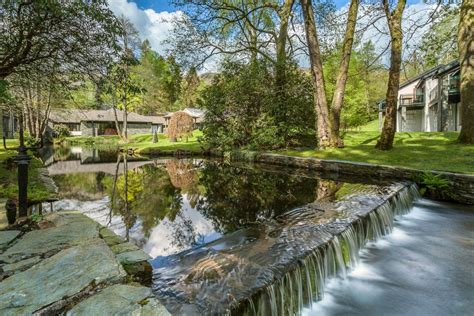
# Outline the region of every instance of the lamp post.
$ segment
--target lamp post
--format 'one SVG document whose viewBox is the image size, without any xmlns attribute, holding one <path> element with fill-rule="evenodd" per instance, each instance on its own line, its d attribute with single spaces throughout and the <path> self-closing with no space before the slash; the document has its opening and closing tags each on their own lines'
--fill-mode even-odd
<svg viewBox="0 0 474 316">
<path fill-rule="evenodd" d="M 18 201 L 19 217 L 26 217 L 28 208 L 28 195 L 27 191 L 28 185 L 28 168 L 30 160 L 32 159 L 30 155 L 28 155 L 28 150 L 33 149 L 40 149 L 43 145 L 43 139 L 41 135 L 41 145 L 36 147 L 25 147 L 23 124 L 23 117 L 20 113 L 19 118 L 19 140 L 20 144 L 16 149 L 18 153 L 12 160 L 17 163 L 18 169 Z M 6 150 L 16 150 L 13 148 L 8 148 L 6 145 L 6 138 L 7 137 L 3 136 L 3 145 Z"/>
</svg>

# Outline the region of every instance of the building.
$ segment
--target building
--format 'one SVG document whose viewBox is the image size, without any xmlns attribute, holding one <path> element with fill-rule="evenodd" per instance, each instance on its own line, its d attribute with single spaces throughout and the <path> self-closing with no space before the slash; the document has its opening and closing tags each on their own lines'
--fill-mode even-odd
<svg viewBox="0 0 474 316">
<path fill-rule="evenodd" d="M 0 108 L 0 138 L 4 137 L 8 139 L 14 138 L 14 133 L 18 131 L 18 122 L 17 118 L 13 113 L 13 112 L 8 110 L 4 108 Z"/>
<path fill-rule="evenodd" d="M 116 129 L 115 114 L 113 109 L 105 110 L 87 110 L 65 109 L 63 110 L 55 110 L 50 113 L 48 128 L 47 132 L 52 133 L 54 126 L 59 124 L 67 126 L 70 131 L 72 136 L 91 136 L 114 135 L 118 134 Z M 129 135 L 138 134 L 155 133 L 163 133 L 164 129 L 165 120 L 164 116 L 146 116 L 131 112 L 127 114 L 127 129 Z M 123 127 L 123 112 L 117 109 L 117 120 L 120 126 Z"/>
<path fill-rule="evenodd" d="M 459 89 L 460 77 L 460 68 L 458 60 L 445 65 L 440 65 L 429 70 L 401 84 L 398 93 L 397 116 L 397 132 L 424 132 L 447 131 L 460 131 L 462 120 L 460 106 L 460 93 Z M 381 128 L 384 109 L 384 100 L 379 105 L 379 125 Z"/>
<path fill-rule="evenodd" d="M 176 112 L 183 112 L 189 115 L 193 118 L 194 122 L 194 129 L 196 129 L 200 128 L 201 124 L 202 123 L 204 119 L 205 113 L 203 110 L 195 108 L 186 108 L 184 109 Z M 165 131 L 168 126 L 171 118 L 174 113 L 177 113 L 175 112 L 169 112 L 164 115 L 165 123 L 164 125 Z"/>
</svg>

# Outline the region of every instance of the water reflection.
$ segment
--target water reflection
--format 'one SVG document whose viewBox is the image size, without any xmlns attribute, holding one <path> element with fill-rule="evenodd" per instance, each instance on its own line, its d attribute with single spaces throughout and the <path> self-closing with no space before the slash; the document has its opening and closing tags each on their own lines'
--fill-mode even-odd
<svg viewBox="0 0 474 316">
<path fill-rule="evenodd" d="M 96 151 L 95 158 L 107 157 L 105 161 L 86 158 L 82 154 L 90 155 L 88 151 L 80 151 L 76 149 L 55 154 L 48 167 L 60 191 L 60 201 L 54 203 L 55 210 L 79 210 L 141 247 L 152 256 L 166 256 L 210 242 L 241 228 L 272 220 L 290 209 L 318 200 L 316 187 L 326 184 L 318 184 L 318 179 L 293 176 L 285 173 L 263 171 L 253 166 L 234 166 L 218 161 L 209 161 L 198 159 L 162 159 L 145 161 L 118 152 L 108 153 Z M 63 173 L 58 164 L 76 162 L 79 167 L 75 170 L 66 169 Z M 115 162 L 109 158 L 115 154 Z"/>
</svg>

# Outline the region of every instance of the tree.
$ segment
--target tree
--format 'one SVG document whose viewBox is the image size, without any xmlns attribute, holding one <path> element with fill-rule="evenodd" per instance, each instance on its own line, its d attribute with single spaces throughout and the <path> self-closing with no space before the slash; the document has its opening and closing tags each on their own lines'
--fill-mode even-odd
<svg viewBox="0 0 474 316">
<path fill-rule="evenodd" d="M 303 13 L 305 30 L 310 59 L 314 90 L 314 98 L 316 117 L 316 127 L 318 139 L 318 146 L 322 148 L 331 147 L 344 146 L 339 134 L 341 109 L 343 105 L 344 95 L 348 75 L 349 65 L 351 55 L 359 4 L 359 0 L 352 0 L 349 9 L 344 38 L 342 45 L 341 59 L 331 107 L 328 104 L 323 68 L 322 57 L 312 2 L 311 0 L 300 0 Z"/>
<path fill-rule="evenodd" d="M 170 119 L 167 129 L 167 134 L 168 138 L 174 141 L 181 137 L 188 137 L 189 133 L 193 132 L 194 123 L 194 119 L 188 114 L 184 112 L 178 111 L 173 114 Z"/>
<path fill-rule="evenodd" d="M 200 79 L 196 71 L 196 67 L 191 67 L 182 82 L 181 95 L 181 103 L 183 107 L 196 107 L 198 95 L 198 89 L 200 85 Z"/>
<path fill-rule="evenodd" d="M 175 103 L 179 99 L 181 92 L 182 74 L 180 65 L 175 60 L 174 56 L 170 55 L 166 61 L 166 66 L 163 73 L 162 78 L 163 89 L 165 93 L 166 97 L 171 108 L 174 108 Z"/>
<path fill-rule="evenodd" d="M 228 150 L 241 147 L 264 149 L 278 148 L 288 145 L 307 145 L 307 138 L 312 139 L 315 131 L 309 127 L 313 126 L 314 114 L 311 99 L 311 81 L 308 75 L 293 65 L 287 66 L 286 75 L 285 95 L 287 96 L 286 103 L 280 110 L 287 118 L 285 122 L 278 121 L 274 115 L 274 108 L 278 97 L 276 91 L 275 76 L 272 65 L 268 62 L 261 60 L 249 64 L 229 61 L 224 63 L 222 71 L 214 77 L 213 81 L 204 88 L 200 95 L 200 105 L 207 111 L 203 125 L 205 141 L 213 147 Z M 277 133 L 280 124 L 284 124 L 288 132 L 285 139 Z"/>
<path fill-rule="evenodd" d="M 114 115 L 116 127 L 118 133 L 122 139 L 128 140 L 128 130 L 127 126 L 128 120 L 128 114 L 132 100 L 135 104 L 141 92 L 141 88 L 135 74 L 131 70 L 132 66 L 137 65 L 138 61 L 134 54 L 139 44 L 138 32 L 127 18 L 122 16 L 118 19 L 121 31 L 116 43 L 121 47 L 122 52 L 118 61 L 109 68 L 108 73 L 108 82 L 106 92 L 110 96 L 112 108 L 114 111 Z M 123 124 L 121 129 L 118 122 L 117 107 L 123 111 Z"/>
<path fill-rule="evenodd" d="M 376 148 L 382 150 L 390 150 L 393 146 L 393 142 L 396 130 L 397 106 L 399 85 L 400 83 L 400 73 L 402 58 L 402 44 L 403 34 L 401 22 L 404 9 L 406 4 L 406 0 L 399 0 L 394 9 L 391 10 L 388 0 L 383 0 L 383 5 L 389 28 L 391 40 L 391 48 L 390 63 L 389 78 L 387 87 L 386 98 L 385 117 L 382 131 L 380 139 L 377 141 Z"/>
<path fill-rule="evenodd" d="M 0 28 L 0 80 L 4 79 L 11 74 L 21 71 L 26 72 L 33 67 L 46 63 L 60 64 L 63 68 L 90 74 L 100 73 L 110 62 L 115 53 L 115 38 L 120 28 L 113 13 L 108 9 L 106 0 L 82 1 L 77 0 L 69 1 L 48 1 L 4 0 L 0 8 L 1 19 Z"/>
<path fill-rule="evenodd" d="M 300 0 L 303 12 L 306 38 L 309 52 L 311 67 L 311 73 L 313 78 L 314 96 L 316 119 L 316 128 L 318 140 L 318 146 L 322 148 L 333 146 L 333 131 L 329 115 L 329 110 L 327 102 L 323 72 L 323 67 L 321 59 L 321 52 L 317 32 L 313 8 L 311 0 Z"/>
<path fill-rule="evenodd" d="M 10 80 L 12 84 L 11 90 L 15 98 L 15 103 L 18 108 L 19 115 L 23 115 L 23 121 L 32 140 L 36 142 L 42 137 L 46 129 L 50 111 L 53 106 L 59 107 L 65 100 L 64 96 L 69 92 L 53 74 L 46 76 L 43 74 L 29 73 L 31 74 L 25 74 L 13 76 Z"/>
<path fill-rule="evenodd" d="M 350 3 L 345 33 L 343 43 L 341 59 L 335 88 L 332 100 L 331 108 L 333 136 L 333 143 L 339 147 L 343 147 L 343 142 L 340 136 L 340 118 L 348 75 L 353 43 L 359 5 L 359 0 L 352 0 Z"/>
<path fill-rule="evenodd" d="M 436 19 L 431 24 L 428 30 L 422 40 L 419 46 L 421 62 L 425 71 L 440 64 L 445 64 L 450 62 L 453 60 L 458 59 L 459 55 L 456 38 L 453 35 L 453 30 L 457 29 L 460 16 L 460 11 L 458 6 L 447 5 L 442 7 Z"/>
<path fill-rule="evenodd" d="M 276 132 L 278 137 L 287 138 L 289 131 L 286 127 L 285 121 L 288 119 L 286 109 L 286 70 L 291 59 L 298 48 L 294 45 L 290 45 L 293 38 L 297 37 L 296 32 L 290 33 L 294 0 L 251 1 L 222 1 L 178 0 L 174 3 L 187 14 L 178 23 L 174 31 L 174 37 L 169 41 L 178 57 L 183 62 L 201 66 L 209 58 L 220 55 L 230 60 L 245 60 L 252 63 L 260 59 L 272 64 L 275 75 L 275 92 L 277 96 L 272 111 L 272 115 L 278 123 Z"/>
<path fill-rule="evenodd" d="M 462 128 L 458 140 L 463 143 L 474 144 L 474 67 L 473 63 L 474 49 L 473 35 L 474 21 L 474 5 L 472 0 L 463 0 L 461 5 L 460 14 L 460 18 L 457 37 L 458 38 L 458 42 L 461 77 L 460 87 L 462 116 Z"/>
<path fill-rule="evenodd" d="M 376 58 L 373 45 L 369 42 L 364 44 L 361 48 L 353 51 L 349 65 L 348 76 L 344 93 L 344 106 L 340 114 L 340 129 L 341 135 L 346 128 L 356 128 L 376 118 L 377 110 L 376 103 L 385 96 L 385 91 L 383 86 L 386 81 L 387 72 L 382 64 L 374 63 Z M 324 73 L 327 95 L 333 95 L 336 88 L 337 79 L 340 62 L 340 55 L 336 50 L 330 54 L 325 56 L 324 61 Z"/>
</svg>

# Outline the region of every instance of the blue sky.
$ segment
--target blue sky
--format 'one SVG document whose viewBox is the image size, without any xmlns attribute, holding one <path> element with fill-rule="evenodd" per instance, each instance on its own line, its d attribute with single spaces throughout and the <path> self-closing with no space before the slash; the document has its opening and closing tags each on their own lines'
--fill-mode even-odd
<svg viewBox="0 0 474 316">
<path fill-rule="evenodd" d="M 137 1 L 132 1 L 137 3 L 138 7 L 145 9 L 151 8 L 158 12 L 166 11 L 170 12 L 175 11 L 174 7 L 170 4 L 168 3 L 171 1 L 165 0 L 135 0 Z M 334 0 L 335 4 L 336 4 L 337 8 L 339 8 L 343 6 L 349 2 L 349 0 Z M 407 0 L 408 4 L 413 4 L 421 2 L 421 0 Z"/>
</svg>

